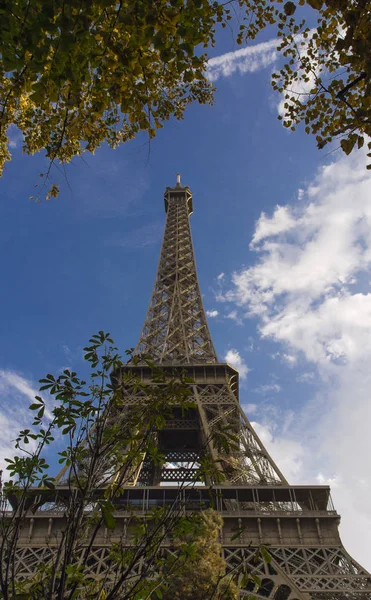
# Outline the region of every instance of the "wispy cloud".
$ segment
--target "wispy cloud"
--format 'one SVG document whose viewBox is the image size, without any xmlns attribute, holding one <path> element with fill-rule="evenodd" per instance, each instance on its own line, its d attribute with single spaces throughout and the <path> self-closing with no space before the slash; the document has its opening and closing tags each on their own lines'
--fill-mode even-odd
<svg viewBox="0 0 371 600">
<path fill-rule="evenodd" d="M 251 403 L 247 403 L 249 404 L 244 404 L 243 403 L 242 408 L 244 411 L 248 416 L 256 413 L 258 409 L 258 408 L 257 404 Z"/>
<path fill-rule="evenodd" d="M 279 43 L 279 39 L 274 39 L 269 41 L 250 46 L 212 58 L 208 61 L 208 77 L 211 81 L 215 81 L 221 77 L 227 77 L 236 72 L 243 74 L 249 72 L 254 72 L 267 67 L 275 62 L 277 58 L 277 53 L 276 49 Z"/>
<path fill-rule="evenodd" d="M 294 354 L 287 353 L 283 352 L 276 352 L 272 354 L 271 353 L 271 358 L 275 360 L 278 359 L 282 362 L 283 362 L 291 366 L 295 365 L 297 362 L 297 356 Z"/>
<path fill-rule="evenodd" d="M 7 478 L 5 458 L 11 458 L 16 453 L 14 449 L 14 441 L 18 435 L 20 429 L 29 427 L 32 420 L 28 408 L 34 399 L 35 395 L 40 395 L 33 383 L 14 371 L 8 370 L 0 370 L 0 430 L 2 434 L 0 437 L 0 467 L 3 471 L 3 476 Z M 32 440 L 30 446 L 33 446 Z"/>
<path fill-rule="evenodd" d="M 278 63 L 282 56 L 277 50 L 281 40 L 277 38 L 271 40 L 236 50 L 210 59 L 208 63 L 208 78 L 213 82 L 223 77 L 229 77 L 237 72 L 240 75 L 256 72 Z M 299 74 L 298 80 L 292 83 L 290 87 L 290 93 L 293 95 L 297 94 L 301 96 L 309 94 L 312 89 L 315 82 L 316 73 L 305 74 L 308 80 L 301 79 L 302 71 L 300 66 L 301 62 L 299 58 L 292 68 L 297 70 Z M 300 33 L 295 36 L 297 48 L 301 58 L 305 58 L 308 50 L 308 43 L 315 30 L 312 28 L 305 39 Z M 292 102 L 286 98 L 286 92 L 277 95 L 277 110 L 279 114 L 283 116 L 286 111 L 285 104 Z M 299 200 L 300 194 L 303 190 L 299 190 Z"/>
<path fill-rule="evenodd" d="M 253 389 L 253 393 L 254 392 L 265 395 L 268 394 L 277 393 L 281 391 L 281 387 L 280 385 L 275 383 L 276 384 L 267 384 L 261 385 Z"/>
<path fill-rule="evenodd" d="M 315 380 L 316 376 L 314 372 L 313 371 L 311 372 L 304 372 L 299 375 L 296 377 L 296 381 L 300 383 L 313 383 Z"/>
<path fill-rule="evenodd" d="M 23 140 L 23 136 L 22 132 L 18 129 L 18 127 L 13 124 L 10 124 L 7 130 L 7 133 L 8 141 L 10 149 L 14 149 L 18 147 L 22 144 Z"/>
<path fill-rule="evenodd" d="M 239 374 L 242 379 L 246 379 L 249 369 L 244 359 L 236 349 L 231 349 L 227 351 L 227 352 L 224 358 L 226 362 L 235 367 Z"/>
<path fill-rule="evenodd" d="M 33 401 L 34 397 L 39 393 L 35 387 L 26 379 L 13 371 L 7 370 L 0 370 L 0 391 L 3 395 L 13 389 L 14 390 L 30 401 Z"/>
<path fill-rule="evenodd" d="M 34 401 L 36 396 L 41 396 L 45 402 L 46 407 L 45 412 L 45 419 L 49 421 L 52 417 L 52 409 L 54 405 L 52 397 L 46 392 L 40 392 L 36 384 L 14 370 L 0 369 L 0 432 L 4 435 L 0 435 L 0 470 L 3 470 L 3 477 L 7 479 L 7 474 L 5 458 L 10 458 L 21 452 L 14 449 L 14 442 L 18 435 L 20 430 L 27 428 L 32 429 L 33 413 L 30 412 L 29 407 Z M 35 442 L 31 439 L 29 445 L 30 450 L 35 448 Z"/>
<path fill-rule="evenodd" d="M 291 482 L 295 481 L 299 482 L 303 467 L 303 459 L 305 455 L 305 450 L 302 444 L 298 441 L 288 436 L 283 435 L 276 431 L 273 423 L 269 424 L 264 424 L 257 422 L 252 422 L 253 427 L 261 440 L 287 479 Z"/>
<path fill-rule="evenodd" d="M 242 319 L 239 316 L 237 310 L 231 310 L 226 316 L 227 319 L 229 319 L 233 321 L 238 325 L 242 325 L 243 323 Z"/>
</svg>

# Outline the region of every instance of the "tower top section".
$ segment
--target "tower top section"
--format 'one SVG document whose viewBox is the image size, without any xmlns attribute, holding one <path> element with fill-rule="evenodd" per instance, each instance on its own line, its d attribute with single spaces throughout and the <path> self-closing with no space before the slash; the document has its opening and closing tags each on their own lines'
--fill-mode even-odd
<svg viewBox="0 0 371 600">
<path fill-rule="evenodd" d="M 214 364 L 218 362 L 209 331 L 198 282 L 189 219 L 193 209 L 191 192 L 187 186 L 181 186 L 180 175 L 177 176 L 176 186 L 166 188 L 164 197 L 167 216 L 159 263 L 153 292 L 143 329 L 135 353 L 148 355 L 159 364 Z"/>
<path fill-rule="evenodd" d="M 176 187 L 167 187 L 164 194 L 165 208 L 166 214 L 168 211 L 170 200 L 176 202 L 184 203 L 185 201 L 189 217 L 193 212 L 193 207 L 192 194 L 188 186 L 181 186 L 181 177 L 179 172 L 176 177 Z"/>
</svg>

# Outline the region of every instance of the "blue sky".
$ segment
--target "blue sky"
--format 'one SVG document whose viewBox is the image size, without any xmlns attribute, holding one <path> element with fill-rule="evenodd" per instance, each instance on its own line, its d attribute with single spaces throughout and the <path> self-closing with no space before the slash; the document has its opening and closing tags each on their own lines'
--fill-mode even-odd
<svg viewBox="0 0 371 600">
<path fill-rule="evenodd" d="M 150 297 L 156 269 L 165 217 L 163 199 L 164 187 L 174 184 L 177 171 L 194 194 L 192 229 L 200 282 L 214 342 L 221 360 L 227 359 L 239 368 L 241 376 L 241 403 L 284 474 L 293 483 L 331 483 L 336 507 L 342 515 L 342 536 L 347 549 L 366 567 L 371 568 L 368 549 L 371 543 L 370 474 L 370 418 L 371 300 L 369 274 L 371 255 L 371 174 L 365 170 L 366 158 L 362 151 L 346 159 L 335 147 L 319 153 L 312 137 L 284 130 L 277 119 L 281 98 L 270 90 L 269 78 L 276 61 L 274 46 L 267 34 L 265 42 L 241 52 L 226 33 L 214 50 L 209 72 L 217 87 L 214 106 L 192 106 L 182 122 L 169 122 L 149 146 L 144 136 L 114 151 L 104 148 L 67 167 L 69 186 L 57 172 L 54 180 L 61 183 L 60 198 L 36 203 L 29 199 L 46 168 L 44 158 L 22 156 L 20 137 L 12 131 L 13 157 L 1 180 L 0 231 L 2 281 L 0 347 L 0 459 L 11 453 L 10 442 L 20 426 L 28 422 L 27 407 L 40 377 L 49 372 L 57 373 L 64 367 L 82 368 L 82 349 L 92 333 L 102 329 L 110 332 L 123 352 L 137 343 Z"/>
</svg>

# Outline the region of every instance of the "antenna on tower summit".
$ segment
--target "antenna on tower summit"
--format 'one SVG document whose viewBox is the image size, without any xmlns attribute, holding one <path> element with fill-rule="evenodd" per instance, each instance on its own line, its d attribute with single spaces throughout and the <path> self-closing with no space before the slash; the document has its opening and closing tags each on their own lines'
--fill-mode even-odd
<svg viewBox="0 0 371 600">
<path fill-rule="evenodd" d="M 181 179 L 180 181 L 181 176 L 179 172 L 176 176 L 176 183 L 177 187 L 180 187 L 181 185 Z"/>
</svg>

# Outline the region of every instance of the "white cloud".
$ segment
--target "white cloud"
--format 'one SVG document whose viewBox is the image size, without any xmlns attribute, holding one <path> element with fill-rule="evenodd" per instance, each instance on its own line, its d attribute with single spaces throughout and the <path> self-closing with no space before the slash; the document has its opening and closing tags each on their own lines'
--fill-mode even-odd
<svg viewBox="0 0 371 600">
<path fill-rule="evenodd" d="M 253 247 L 262 240 L 268 237 L 275 236 L 281 233 L 285 233 L 286 232 L 295 226 L 296 222 L 288 207 L 283 207 L 278 205 L 272 217 L 266 217 L 265 213 L 262 213 L 257 223 L 254 235 L 250 246 Z"/>
<path fill-rule="evenodd" d="M 287 363 L 292 366 L 293 365 L 295 364 L 297 360 L 296 356 L 292 355 L 293 354 L 282 353 L 281 358 Z"/>
<path fill-rule="evenodd" d="M 315 378 L 315 373 L 313 372 L 304 372 L 302 373 L 296 377 L 296 381 L 300 383 L 304 383 L 313 382 L 313 381 Z"/>
<path fill-rule="evenodd" d="M 208 78 L 213 82 L 222 77 L 228 77 L 237 72 L 241 75 L 258 71 L 276 63 L 283 56 L 276 50 L 282 40 L 276 38 L 268 41 L 249 46 L 209 59 L 208 64 Z M 301 60 L 296 60 L 293 68 L 298 72 L 299 76 L 298 80 L 293 82 L 288 91 L 290 95 L 303 97 L 303 95 L 310 95 L 315 83 L 316 71 L 308 75 L 305 71 L 305 77 L 309 80 L 305 81 L 299 77 L 303 72 L 300 66 Z M 312 29 L 305 40 L 301 34 L 296 35 L 296 45 L 301 58 L 306 58 L 308 49 L 308 43 L 315 29 Z M 285 98 L 286 92 L 278 94 L 277 108 L 279 115 L 284 116 L 286 112 L 287 106 L 292 101 Z M 299 188 L 298 193 L 299 200 L 302 199 L 303 190 Z"/>
<path fill-rule="evenodd" d="M 254 392 L 262 394 L 271 393 L 276 393 L 280 392 L 281 388 L 282 387 L 278 384 L 265 384 L 259 386 L 253 390 Z"/>
<path fill-rule="evenodd" d="M 304 454 L 295 449 L 299 458 L 285 466 L 278 455 L 286 443 L 274 444 L 280 432 L 259 430 L 267 439 L 267 446 L 290 481 L 311 484 L 319 474 L 334 483 L 333 495 L 336 507 L 342 514 L 341 531 L 347 550 L 370 570 L 371 510 L 369 502 L 371 441 L 369 430 L 371 421 L 371 296 L 370 283 L 371 251 L 371 174 L 365 167 L 367 159 L 363 150 L 346 157 L 342 156 L 334 162 L 320 169 L 311 183 L 299 193 L 301 201 L 295 208 L 289 205 L 276 208 L 271 216 L 262 215 L 257 224 L 252 247 L 258 256 L 257 263 L 232 274 L 232 288 L 224 294 L 225 299 L 245 309 L 245 315 L 258 317 L 260 336 L 272 339 L 281 344 L 279 353 L 294 357 L 299 355 L 314 367 L 310 372 L 302 359 L 303 372 L 295 375 L 297 381 L 315 381 L 317 385 L 311 399 L 305 402 L 298 397 L 295 423 L 288 426 L 284 439 L 301 436 Z"/>
<path fill-rule="evenodd" d="M 34 397 L 38 394 L 37 390 L 33 388 L 29 381 L 19 375 L 13 371 L 5 370 L 0 370 L 0 391 L 3 393 L 13 388 L 27 398 L 28 400 L 33 401 Z"/>
<path fill-rule="evenodd" d="M 237 325 L 242 325 L 243 323 L 242 319 L 238 316 L 238 314 L 236 310 L 233 310 L 227 314 L 226 317 L 228 319 L 235 321 Z"/>
<path fill-rule="evenodd" d="M 330 362 L 335 363 L 339 361 L 343 363 L 360 359 L 365 351 L 371 352 L 371 341 L 370 337 L 371 325 L 371 294 L 350 294 L 339 290 L 337 297 L 325 297 L 318 306 L 308 305 L 304 302 L 286 305 L 280 312 L 271 319 L 267 318 L 262 328 L 263 335 L 286 341 L 296 349 L 304 352 L 308 360 L 323 364 Z"/>
<path fill-rule="evenodd" d="M 16 125 L 12 124 L 10 124 L 7 129 L 8 144 L 9 144 L 10 149 L 13 149 L 19 146 L 23 141 L 23 135 Z"/>
<path fill-rule="evenodd" d="M 276 48 L 280 45 L 281 40 L 277 38 L 271 40 L 246 47 L 209 59 L 207 73 L 209 79 L 213 82 L 222 77 L 228 77 L 236 73 L 241 74 L 256 72 L 275 64 L 281 59 L 282 63 L 282 53 L 278 52 Z M 317 30 L 313 29 L 308 32 L 306 39 L 300 34 L 295 35 L 295 40 L 299 58 L 295 62 L 295 66 L 290 65 L 298 74 L 298 79 L 292 82 L 288 90 L 277 95 L 277 110 L 280 116 L 285 116 L 288 106 L 293 102 L 286 95 L 299 97 L 302 102 L 304 96 L 309 98 L 312 90 L 316 87 L 315 82 L 318 70 L 307 74 L 304 62 L 304 71 L 301 67 L 302 61 L 299 59 L 306 59 L 308 51 L 308 45 L 313 33 Z M 298 189 L 298 201 L 303 199 L 304 189 Z M 304 75 L 305 79 L 300 77 Z"/>
<path fill-rule="evenodd" d="M 253 352 L 255 349 L 254 337 L 250 336 L 247 338 L 248 344 L 245 348 L 245 350 L 249 352 Z"/>
<path fill-rule="evenodd" d="M 277 352 L 270 354 L 271 358 L 274 360 L 278 359 L 283 362 L 288 364 L 291 367 L 296 364 L 297 360 L 297 356 L 296 355 L 283 352 L 278 352 L 277 350 Z"/>
<path fill-rule="evenodd" d="M 251 403 L 246 404 L 242 405 L 242 408 L 244 411 L 248 416 L 256 413 L 258 408 L 257 404 Z"/>
<path fill-rule="evenodd" d="M 251 423 L 262 442 L 278 467 L 289 482 L 297 481 L 302 468 L 302 460 L 305 453 L 303 446 L 298 442 L 288 437 L 284 437 L 274 432 L 274 427 L 271 425 L 253 422 Z"/>
<path fill-rule="evenodd" d="M 34 413 L 29 410 L 29 406 L 34 402 L 36 396 L 41 396 L 46 403 L 45 416 L 45 420 L 50 420 L 52 416 L 51 410 L 55 405 L 53 398 L 46 392 L 41 393 L 38 389 L 38 385 L 26 378 L 21 374 L 9 369 L 0 369 L 0 469 L 3 473 L 2 478 L 5 480 L 9 479 L 9 472 L 4 458 L 12 458 L 16 455 L 21 455 L 21 451 L 15 448 L 15 441 L 22 429 L 32 429 L 32 424 Z M 30 439 L 27 449 L 33 452 L 36 448 L 36 441 Z M 53 432 L 57 440 L 60 436 L 60 433 Z M 51 450 L 46 447 L 45 452 L 46 456 Z"/>
<path fill-rule="evenodd" d="M 211 81 L 215 81 L 221 77 L 227 77 L 236 72 L 243 74 L 249 72 L 254 72 L 267 67 L 276 61 L 277 57 L 277 53 L 276 49 L 280 40 L 274 39 L 269 41 L 250 46 L 212 58 L 208 62 L 208 77 Z"/>
<path fill-rule="evenodd" d="M 0 467 L 3 471 L 4 478 L 7 478 L 5 458 L 10 458 L 16 454 L 14 447 L 14 441 L 18 435 L 20 430 L 24 428 L 29 428 L 32 421 L 32 417 L 28 410 L 29 405 L 31 404 L 35 396 L 40 394 L 28 380 L 11 370 L 0 370 L 0 430 L 2 434 L 0 437 Z M 35 446 L 31 440 L 30 447 Z"/>
<path fill-rule="evenodd" d="M 330 485 L 337 512 L 341 515 L 341 535 L 347 550 L 366 568 L 370 569 L 370 549 L 369 551 L 370 538 L 368 534 L 371 528 L 371 521 L 369 505 L 370 487 L 369 482 L 364 479 L 355 479 L 349 474 L 344 477 L 336 475 L 324 475 L 320 471 L 317 476 L 317 483 L 321 485 Z"/>
<path fill-rule="evenodd" d="M 214 318 L 218 316 L 219 312 L 216 310 L 209 310 L 211 311 L 206 311 L 206 315 L 210 318 Z"/>
<path fill-rule="evenodd" d="M 245 379 L 249 371 L 245 361 L 241 356 L 238 351 L 234 349 L 229 349 L 225 356 L 224 360 L 231 365 L 236 368 L 240 375 L 241 379 Z"/>
<path fill-rule="evenodd" d="M 68 345 L 64 344 L 62 346 L 62 351 L 67 359 L 70 360 L 72 359 L 73 354 L 71 350 Z"/>
<path fill-rule="evenodd" d="M 225 301 L 223 293 L 223 284 L 225 276 L 225 272 L 222 272 L 217 275 L 216 279 L 217 283 L 217 290 L 214 290 L 215 300 L 218 302 L 223 302 Z"/>
<path fill-rule="evenodd" d="M 249 314 L 261 315 L 261 333 L 292 345 L 293 349 L 303 351 L 309 360 L 324 363 L 342 358 L 346 360 L 357 359 L 366 347 L 371 351 L 371 337 L 368 332 L 371 325 L 371 294 L 366 291 L 355 293 L 354 283 L 367 272 L 371 262 L 371 174 L 365 170 L 364 154 L 360 152 L 357 156 L 345 158 L 321 169 L 313 184 L 308 187 L 310 202 L 295 211 L 289 206 L 285 207 L 286 223 L 290 224 L 283 233 L 281 212 L 277 208 L 270 220 L 263 214 L 257 224 L 254 245 L 261 258 L 256 265 L 233 274 L 233 288 L 226 294 L 226 298 L 246 307 Z"/>
</svg>

